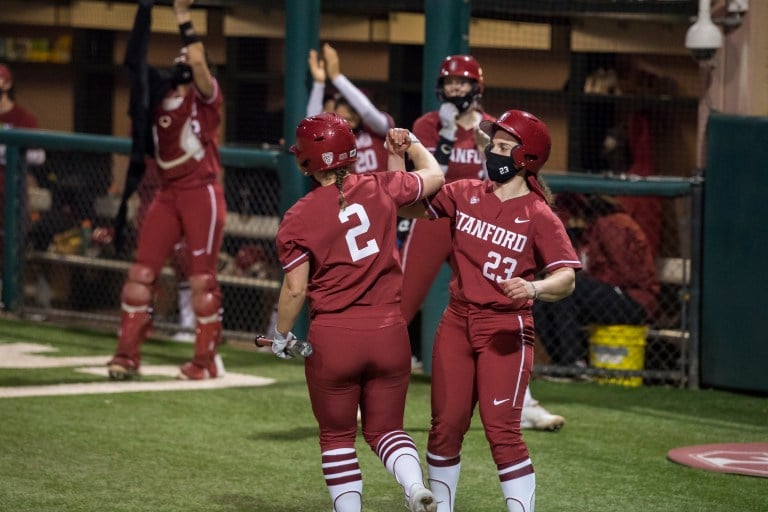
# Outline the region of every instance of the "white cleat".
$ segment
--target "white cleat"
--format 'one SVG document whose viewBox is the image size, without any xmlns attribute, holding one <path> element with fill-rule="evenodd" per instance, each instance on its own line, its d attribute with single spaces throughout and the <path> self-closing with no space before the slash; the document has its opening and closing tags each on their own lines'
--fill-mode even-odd
<svg viewBox="0 0 768 512">
<path fill-rule="evenodd" d="M 527 406 L 523 406 L 521 421 L 521 429 L 528 429 L 548 431 L 558 431 L 564 425 L 565 420 L 562 416 L 551 414 L 536 401 L 534 400 Z"/>
<path fill-rule="evenodd" d="M 412 486 L 409 502 L 410 512 L 436 512 L 437 508 L 437 504 L 431 491 L 422 485 L 416 485 Z"/>
</svg>

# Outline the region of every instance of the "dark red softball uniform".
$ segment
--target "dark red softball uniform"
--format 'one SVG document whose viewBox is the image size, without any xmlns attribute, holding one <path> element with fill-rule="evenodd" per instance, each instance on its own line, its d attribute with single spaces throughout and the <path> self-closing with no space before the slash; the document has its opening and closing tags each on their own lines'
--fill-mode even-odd
<svg viewBox="0 0 768 512">
<path fill-rule="evenodd" d="M 359 174 L 370 172 L 384 172 L 388 170 L 388 155 L 384 145 L 386 139 L 370 130 L 366 125 L 363 125 L 361 130 L 356 133 L 357 159 L 355 163 L 355 172 Z M 394 120 L 387 114 L 391 129 L 394 128 Z"/>
<path fill-rule="evenodd" d="M 446 184 L 461 179 L 478 179 L 483 177 L 484 173 L 482 156 L 476 146 L 474 130 L 457 125 L 456 136 L 450 157 L 446 174 Z M 437 111 L 431 111 L 418 118 L 414 123 L 412 132 L 429 151 L 433 153 L 439 142 L 439 133 L 441 126 L 439 115 Z M 494 121 L 495 119 L 483 111 L 481 121 L 485 120 Z"/>
<path fill-rule="evenodd" d="M 526 458 L 528 454 L 520 432 L 520 419 L 525 392 L 532 368 L 534 339 L 530 300 L 513 300 L 506 297 L 499 285 L 499 281 L 517 277 L 532 280 L 538 271 L 550 272 L 563 267 L 580 268 L 580 263 L 561 222 L 548 205 L 534 192 L 502 202 L 494 193 L 492 181 L 462 180 L 444 186 L 430 202 L 428 210 L 432 218 L 449 218 L 452 237 L 450 302 L 437 331 L 433 352 L 432 397 L 433 416 L 428 448 L 430 453 L 447 457 L 456 456 L 460 451 L 464 434 L 468 430 L 475 404 L 479 402 L 480 413 L 496 464 L 505 464 Z"/>
<path fill-rule="evenodd" d="M 405 399 L 410 373 L 410 347 L 407 329 L 399 308 L 402 278 L 395 236 L 397 208 L 416 202 L 422 196 L 423 184 L 421 177 L 416 174 L 398 171 L 384 173 L 352 174 L 345 177 L 343 189 L 347 205 L 342 211 L 339 205 L 340 191 L 334 186 L 318 187 L 310 192 L 287 211 L 278 229 L 277 242 L 278 254 L 285 273 L 305 262 L 310 262 L 308 294 L 311 323 L 308 337 L 315 349 L 313 355 L 305 360 L 305 371 L 313 410 L 320 427 L 320 442 L 323 452 L 335 447 L 353 445 L 357 429 L 356 412 L 359 400 L 364 419 L 364 436 L 369 443 L 385 432 L 402 429 Z"/>
<path fill-rule="evenodd" d="M 155 140 L 157 168 L 161 185 L 146 213 L 139 237 L 136 260 L 152 268 L 158 276 L 165 261 L 172 253 L 173 247 L 183 236 L 187 244 L 191 275 L 209 274 L 215 275 L 226 215 L 226 206 L 223 190 L 217 178 L 220 171 L 218 143 L 218 136 L 223 98 L 216 80 L 214 95 L 208 99 L 203 98 L 193 85 L 183 98 L 174 97 L 172 90 L 163 100 L 154 114 L 153 133 Z"/>
<path fill-rule="evenodd" d="M 423 220 L 414 220 L 411 224 L 410 232 L 401 249 L 402 262 L 404 274 L 402 308 L 406 321 L 410 322 L 419 310 L 442 264 L 448 260 L 451 248 L 451 235 L 447 221 L 441 220 L 430 222 Z M 474 179 L 483 178 L 484 172 L 482 156 L 476 148 L 474 130 L 457 126 L 456 138 L 450 157 L 446 174 L 446 184 L 464 178 Z M 430 152 L 434 152 L 439 140 L 440 120 L 437 111 L 432 111 L 425 114 L 416 120 L 412 131 Z M 482 113 L 482 120 L 494 120 L 492 116 Z"/>
<path fill-rule="evenodd" d="M 155 149 L 155 158 L 160 171 L 160 177 L 164 185 L 172 184 L 177 187 L 183 188 L 210 183 L 215 180 L 220 171 L 218 131 L 221 121 L 221 110 L 223 99 L 218 82 L 214 78 L 214 92 L 211 98 L 205 99 L 193 84 L 183 98 L 175 97 L 174 90 L 169 92 L 157 108 L 152 126 Z"/>
</svg>

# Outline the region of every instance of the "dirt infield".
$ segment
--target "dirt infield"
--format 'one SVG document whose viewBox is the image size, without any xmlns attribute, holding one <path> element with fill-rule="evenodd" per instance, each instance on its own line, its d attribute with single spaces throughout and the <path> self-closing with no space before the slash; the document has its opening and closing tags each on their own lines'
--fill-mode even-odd
<svg viewBox="0 0 768 512">
<path fill-rule="evenodd" d="M 711 444 L 683 447 L 670 450 L 667 455 L 670 460 L 688 466 L 711 471 L 754 476 L 768 478 L 768 443 L 732 443 L 730 444 Z"/>
</svg>

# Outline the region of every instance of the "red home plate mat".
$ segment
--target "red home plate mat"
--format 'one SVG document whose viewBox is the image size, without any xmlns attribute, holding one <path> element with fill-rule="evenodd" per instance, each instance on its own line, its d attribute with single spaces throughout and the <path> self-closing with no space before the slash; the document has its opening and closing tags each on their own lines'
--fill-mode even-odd
<svg viewBox="0 0 768 512">
<path fill-rule="evenodd" d="M 670 460 L 685 465 L 711 471 L 755 476 L 768 478 L 768 443 L 733 443 L 731 444 L 712 444 L 683 447 L 670 450 L 667 455 Z"/>
</svg>

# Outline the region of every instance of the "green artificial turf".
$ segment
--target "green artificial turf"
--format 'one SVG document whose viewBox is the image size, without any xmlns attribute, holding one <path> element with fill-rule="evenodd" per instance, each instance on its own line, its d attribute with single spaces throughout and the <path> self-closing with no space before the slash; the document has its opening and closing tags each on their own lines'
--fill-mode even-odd
<svg viewBox="0 0 768 512">
<path fill-rule="evenodd" d="M 274 378 L 276 382 L 265 387 L 18 398 L 0 398 L 0 511 L 165 511 L 245 512 L 330 511 L 330 503 L 320 468 L 316 424 L 309 406 L 301 361 L 282 361 L 267 353 L 227 344 L 221 348 L 228 371 Z M 768 399 L 713 390 L 692 391 L 660 387 L 629 388 L 591 383 L 557 383 L 534 380 L 532 393 L 547 408 L 566 417 L 566 426 L 558 433 L 525 431 L 537 478 L 537 511 L 762 512 L 768 509 L 768 479 L 716 473 L 680 466 L 666 459 L 668 449 L 694 444 L 768 441 Z M 465 440 L 456 512 L 505 511 L 496 473 L 477 415 Z M 114 334 L 0 319 L 0 343 L 22 342 L 47 344 L 60 350 L 51 356 L 110 355 L 115 343 Z M 405 511 L 401 490 L 364 443 L 357 442 L 364 481 L 364 510 L 371 512 Z M 42 369 L 0 368 L 0 387 L 101 381 L 101 377 L 74 372 L 71 368 Z M 429 419 L 429 379 L 418 375 L 411 380 L 405 423 L 424 457 Z M 150 339 L 143 347 L 144 364 L 180 365 L 191 356 L 192 345 Z"/>
</svg>

